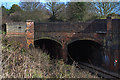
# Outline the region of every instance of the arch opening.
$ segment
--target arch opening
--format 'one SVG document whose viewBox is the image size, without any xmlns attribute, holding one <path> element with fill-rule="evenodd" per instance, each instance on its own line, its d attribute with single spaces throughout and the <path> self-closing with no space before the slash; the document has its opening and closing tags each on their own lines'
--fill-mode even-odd
<svg viewBox="0 0 120 80">
<path fill-rule="evenodd" d="M 78 40 L 73 42 L 69 44 L 68 43 L 67 49 L 68 47 L 68 55 L 69 53 L 68 60 L 68 64 L 69 62 L 72 63 L 73 62 L 72 59 L 77 62 L 79 63 L 80 62 L 92 64 L 98 66 L 96 65 L 101 65 L 102 64 L 102 60 L 103 58 L 102 57 L 104 53 L 104 51 L 103 46 L 99 44 L 96 42 L 89 40 Z"/>
<path fill-rule="evenodd" d="M 61 44 L 60 44 L 57 42 L 53 40 L 49 39 L 40 39 L 38 40 L 37 40 L 34 42 L 35 46 L 35 48 L 40 49 L 44 52 L 45 52 L 50 55 L 50 58 L 53 59 L 61 59 L 62 57 L 61 58 L 61 53 L 62 49 L 61 51 L 62 47 Z"/>
</svg>

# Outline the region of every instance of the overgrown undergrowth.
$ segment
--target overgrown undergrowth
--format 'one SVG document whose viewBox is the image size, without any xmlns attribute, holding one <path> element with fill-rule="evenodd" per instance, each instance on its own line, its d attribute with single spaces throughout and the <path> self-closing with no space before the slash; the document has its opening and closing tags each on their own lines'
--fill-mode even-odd
<svg viewBox="0 0 120 80">
<path fill-rule="evenodd" d="M 13 41 L 7 41 L 7 39 L 5 39 L 1 42 L 3 43 L 2 50 L 3 56 L 2 54 L 3 58 L 2 61 L 3 73 L 3 77 L 6 78 L 99 78 L 95 75 L 92 75 L 87 71 L 80 69 L 76 68 L 77 64 L 77 63 L 74 62 L 72 65 L 65 64 L 63 61 L 64 60 L 60 60 L 54 59 L 56 60 L 51 60 L 49 55 L 45 53 L 42 52 L 42 50 L 33 49 L 31 50 L 26 50 L 20 47 L 20 43 Z"/>
</svg>

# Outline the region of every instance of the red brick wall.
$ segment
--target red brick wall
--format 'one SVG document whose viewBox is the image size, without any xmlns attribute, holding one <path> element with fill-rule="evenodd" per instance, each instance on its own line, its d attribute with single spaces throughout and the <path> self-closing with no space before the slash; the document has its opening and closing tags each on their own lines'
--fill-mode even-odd
<svg viewBox="0 0 120 80">
<path fill-rule="evenodd" d="M 26 22 L 27 25 L 26 32 L 27 45 L 28 49 L 30 46 L 30 45 L 34 46 L 34 22 L 30 21 Z"/>
</svg>

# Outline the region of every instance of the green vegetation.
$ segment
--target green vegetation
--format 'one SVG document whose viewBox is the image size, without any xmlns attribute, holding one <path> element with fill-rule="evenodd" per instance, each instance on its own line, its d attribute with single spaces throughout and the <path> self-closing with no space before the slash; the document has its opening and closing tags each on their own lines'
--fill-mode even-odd
<svg viewBox="0 0 120 80">
<path fill-rule="evenodd" d="M 107 18 L 105 17 L 109 16 L 120 19 L 120 2 L 67 2 L 66 4 L 62 2 L 48 2 L 44 3 L 40 2 L 20 2 L 19 5 L 13 4 L 11 8 L 10 9 L 6 9 L 3 5 L 2 8 L 2 15 L 3 23 L 10 22 L 18 22 L 23 21 L 30 20 L 30 19 L 35 21 L 36 22 L 70 22 L 72 21 L 76 22 L 81 21 L 85 21 L 92 20 L 98 18 L 96 19 Z"/>
<path fill-rule="evenodd" d="M 84 17 L 86 13 L 86 9 L 87 11 L 86 7 L 87 7 L 85 2 L 71 2 L 73 3 L 69 3 L 67 4 L 68 8 L 67 6 L 67 11 L 69 19 L 67 20 L 72 21 L 83 21 Z"/>
<path fill-rule="evenodd" d="M 56 60 L 50 60 L 50 56 L 45 53 L 44 53 L 40 50 L 33 49 L 31 50 L 24 50 L 20 48 L 20 43 L 18 43 L 14 41 L 8 41 L 6 37 L 4 40 L 3 38 L 2 44 L 3 42 L 2 54 L 3 52 L 3 57 L 2 61 L 3 71 L 4 75 L 3 73 L 4 78 L 99 78 L 95 75 L 92 75 L 87 71 L 77 68 L 76 69 L 77 64 L 75 62 L 71 65 L 66 64 L 62 61 L 64 60 L 60 60 L 54 59 Z"/>
<path fill-rule="evenodd" d="M 0 30 L 0 34 L 2 34 L 2 30 Z"/>
</svg>

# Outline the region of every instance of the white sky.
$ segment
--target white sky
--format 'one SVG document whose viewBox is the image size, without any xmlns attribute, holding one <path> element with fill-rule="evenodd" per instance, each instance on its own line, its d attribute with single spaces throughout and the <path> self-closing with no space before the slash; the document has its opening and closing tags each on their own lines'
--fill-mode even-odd
<svg viewBox="0 0 120 80">
<path fill-rule="evenodd" d="M 88 1 L 93 2 L 93 1 L 100 2 L 98 1 L 102 2 L 106 1 L 104 2 L 116 2 L 120 1 L 120 0 L 0 0 L 0 2 L 21 2 L 19 1 L 27 2 L 25 1 L 30 2 L 37 2 L 35 1 L 39 2 L 50 1 L 60 1 L 64 2 L 69 1 L 76 2 L 80 2 L 84 1 L 85 2 L 90 2 Z"/>
<path fill-rule="evenodd" d="M 39 2 L 43 2 L 47 1 L 47 2 L 51 1 L 55 1 L 68 2 L 68 1 L 75 2 L 91 2 L 96 1 L 94 2 L 98 1 L 96 2 L 101 1 L 99 2 L 104 1 L 102 2 L 106 1 L 109 2 L 107 1 L 114 2 L 119 2 L 120 0 L 0 0 L 0 6 L 3 5 L 7 8 L 9 9 L 13 4 L 19 4 L 20 1 L 24 1 L 27 2 L 25 1 L 29 2 L 33 2 L 38 1 Z"/>
</svg>

